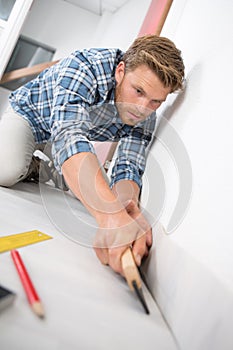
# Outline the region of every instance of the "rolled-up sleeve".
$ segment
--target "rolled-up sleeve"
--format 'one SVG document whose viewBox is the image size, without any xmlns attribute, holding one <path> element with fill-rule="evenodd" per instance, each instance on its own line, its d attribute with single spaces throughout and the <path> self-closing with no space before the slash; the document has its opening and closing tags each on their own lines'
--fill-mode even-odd
<svg viewBox="0 0 233 350">
<path fill-rule="evenodd" d="M 153 137 L 153 132 L 155 128 L 156 118 L 154 114 L 149 120 L 144 123 L 142 127 L 134 127 L 128 136 L 121 139 L 118 147 L 118 151 L 114 166 L 113 167 L 111 177 L 111 187 L 117 182 L 121 180 L 131 180 L 138 184 L 140 189 L 142 185 L 142 176 L 145 170 L 146 162 L 146 158 L 148 147 Z"/>
</svg>

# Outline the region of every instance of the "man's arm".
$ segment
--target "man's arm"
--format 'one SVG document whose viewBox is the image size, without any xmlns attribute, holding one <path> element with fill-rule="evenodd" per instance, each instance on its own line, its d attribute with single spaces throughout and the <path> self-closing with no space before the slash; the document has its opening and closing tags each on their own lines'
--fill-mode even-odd
<svg viewBox="0 0 233 350">
<path fill-rule="evenodd" d="M 95 248 L 96 253 L 101 262 L 105 264 L 109 264 L 113 270 L 122 274 L 121 260 L 121 256 L 128 246 L 133 245 L 133 254 L 138 265 L 140 265 L 141 259 L 147 252 L 148 241 L 145 234 L 145 231 L 134 218 L 135 213 L 139 211 L 138 206 L 134 208 L 132 216 L 122 200 L 120 185 L 115 185 L 112 191 L 104 178 L 97 159 L 95 155 L 89 152 L 82 152 L 74 155 L 65 161 L 62 167 L 62 171 L 66 182 L 71 190 L 95 218 L 99 227 L 96 237 Z M 133 198 L 138 197 L 139 191 L 134 183 L 133 186 Z"/>
</svg>

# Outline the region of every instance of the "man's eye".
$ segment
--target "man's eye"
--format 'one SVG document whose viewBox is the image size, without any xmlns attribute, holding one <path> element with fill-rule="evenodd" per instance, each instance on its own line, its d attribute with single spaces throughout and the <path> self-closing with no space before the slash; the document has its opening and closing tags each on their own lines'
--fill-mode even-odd
<svg viewBox="0 0 233 350">
<path fill-rule="evenodd" d="M 138 94 L 142 94 L 142 91 L 141 90 L 136 88 L 137 95 Z"/>
</svg>

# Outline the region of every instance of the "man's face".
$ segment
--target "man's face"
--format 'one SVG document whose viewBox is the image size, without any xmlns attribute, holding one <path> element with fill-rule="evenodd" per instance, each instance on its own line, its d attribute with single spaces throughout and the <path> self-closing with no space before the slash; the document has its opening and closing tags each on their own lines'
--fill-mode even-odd
<svg viewBox="0 0 233 350">
<path fill-rule="evenodd" d="M 120 62 L 117 67 L 115 72 L 116 86 L 115 101 L 120 117 L 124 124 L 127 124 L 133 126 L 144 120 L 163 103 L 170 92 L 170 88 L 165 88 L 162 83 L 153 71 L 146 65 L 141 65 L 131 71 L 125 72 L 125 66 L 124 62 Z"/>
</svg>

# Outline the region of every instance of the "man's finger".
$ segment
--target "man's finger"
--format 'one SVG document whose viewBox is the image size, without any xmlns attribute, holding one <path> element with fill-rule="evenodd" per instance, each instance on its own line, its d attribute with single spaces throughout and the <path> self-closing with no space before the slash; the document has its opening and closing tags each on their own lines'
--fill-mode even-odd
<svg viewBox="0 0 233 350">
<path fill-rule="evenodd" d="M 149 248 L 152 246 L 153 242 L 152 228 L 151 230 L 150 228 L 146 235 L 146 243 Z"/>
<path fill-rule="evenodd" d="M 103 265 L 107 265 L 109 264 L 108 253 L 108 249 L 106 248 L 94 248 L 96 254 L 98 258 L 101 262 Z"/>
<path fill-rule="evenodd" d="M 121 260 L 122 255 L 127 248 L 127 246 L 122 247 L 114 248 L 108 250 L 109 266 L 116 272 L 122 275 L 124 275 L 123 272 Z"/>
<path fill-rule="evenodd" d="M 146 241 L 145 236 L 142 236 L 142 237 L 138 239 L 134 242 L 132 250 L 135 261 L 138 267 L 139 266 L 141 265 L 141 261 L 147 250 Z"/>
</svg>

